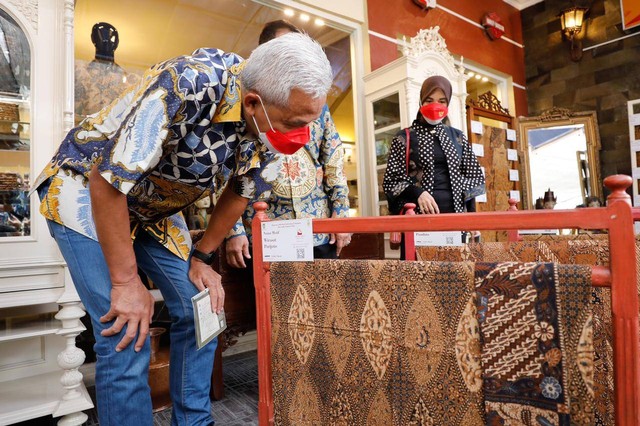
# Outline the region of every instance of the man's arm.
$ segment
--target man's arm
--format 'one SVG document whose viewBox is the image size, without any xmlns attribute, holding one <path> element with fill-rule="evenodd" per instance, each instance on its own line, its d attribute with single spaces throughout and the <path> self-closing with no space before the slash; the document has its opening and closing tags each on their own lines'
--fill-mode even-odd
<svg viewBox="0 0 640 426">
<path fill-rule="evenodd" d="M 153 313 L 153 298 L 142 283 L 138 275 L 136 261 L 131 239 L 129 217 L 126 196 L 108 183 L 94 167 L 90 173 L 89 180 L 89 188 L 92 206 L 92 211 L 98 237 L 109 271 L 112 285 L 110 310 L 99 319 L 103 323 L 115 320 L 112 326 L 102 331 L 102 336 L 112 336 L 118 334 L 126 324 L 128 330 L 116 347 L 116 351 L 120 351 L 127 347 L 138 335 L 135 345 L 135 350 L 140 351 L 146 339 Z"/>
<path fill-rule="evenodd" d="M 320 118 L 323 129 L 322 138 L 319 142 L 320 155 L 319 160 L 323 170 L 323 190 L 327 196 L 331 211 L 331 217 L 348 217 L 349 205 L 347 180 L 344 171 L 344 160 L 342 144 L 334 123 L 330 114 L 328 107 L 326 105 Z M 339 256 L 343 248 L 351 242 L 351 233 L 339 233 L 337 234 L 330 234 L 330 244 L 336 244 L 336 254 Z"/>
<path fill-rule="evenodd" d="M 222 193 L 217 202 L 204 235 L 198 244 L 198 249 L 203 252 L 208 253 L 217 249 L 220 245 L 231 228 L 246 208 L 250 199 L 237 195 L 234 191 L 232 185 L 228 185 Z M 209 289 L 213 310 L 218 313 L 223 309 L 224 303 L 224 291 L 222 287 L 220 275 L 209 266 L 197 259 L 192 257 L 189 272 L 189 277 L 199 290 Z"/>
</svg>

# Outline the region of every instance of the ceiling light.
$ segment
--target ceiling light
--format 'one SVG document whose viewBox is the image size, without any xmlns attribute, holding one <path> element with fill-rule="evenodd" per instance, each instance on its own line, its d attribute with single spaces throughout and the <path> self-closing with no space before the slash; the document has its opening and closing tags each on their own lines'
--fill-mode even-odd
<svg viewBox="0 0 640 426">
<path fill-rule="evenodd" d="M 475 73 L 471 71 L 466 74 L 470 77 L 472 77 L 476 74 Z"/>
<path fill-rule="evenodd" d="M 295 13 L 293 9 L 285 9 L 284 12 L 285 15 L 291 17 L 295 15 Z"/>
<path fill-rule="evenodd" d="M 319 18 L 316 18 L 314 22 L 315 22 L 315 25 L 319 26 L 323 26 L 325 25 L 325 21 Z"/>
<path fill-rule="evenodd" d="M 475 76 L 476 79 L 480 80 L 481 79 L 481 75 L 477 74 Z"/>
<path fill-rule="evenodd" d="M 305 13 L 301 14 L 300 15 L 300 20 L 305 21 L 303 22 L 308 22 L 310 20 L 310 16 L 307 14 L 303 14 Z"/>
<path fill-rule="evenodd" d="M 482 77 L 482 79 L 480 79 L 484 82 L 487 82 L 488 80 L 488 78 L 486 77 Z"/>
</svg>

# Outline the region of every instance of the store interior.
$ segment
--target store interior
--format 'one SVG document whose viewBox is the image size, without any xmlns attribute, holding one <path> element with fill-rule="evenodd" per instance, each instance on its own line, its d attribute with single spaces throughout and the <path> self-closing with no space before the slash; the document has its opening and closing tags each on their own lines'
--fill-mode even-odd
<svg viewBox="0 0 640 426">
<path fill-rule="evenodd" d="M 289 354 L 275 361 L 286 374 L 269 373 L 276 392 L 276 417 L 284 424 L 296 424 L 294 413 L 314 419 L 317 411 L 343 404 L 337 418 L 355 425 L 347 406 L 364 417 L 372 408 L 359 397 L 334 390 L 350 382 L 345 370 L 381 395 L 376 409 L 394 411 L 395 396 L 371 385 L 404 361 L 412 373 L 398 385 L 414 398 L 436 376 L 449 380 L 438 368 L 464 371 L 478 359 L 453 359 L 443 346 L 434 356 L 391 347 L 383 336 L 391 330 L 364 330 L 368 313 L 401 336 L 421 348 L 432 338 L 441 340 L 467 317 L 467 307 L 454 305 L 438 285 L 455 281 L 447 273 L 463 275 L 462 262 L 530 262 L 590 266 L 610 285 L 612 269 L 636 283 L 640 263 L 611 261 L 616 250 L 609 246 L 615 223 L 593 230 L 578 215 L 599 220 L 589 207 L 605 207 L 612 193 L 632 206 L 626 242 L 639 253 L 640 151 L 640 8 L 632 0 L 491 0 L 487 2 L 444 0 L 364 0 L 356 2 L 289 0 L 34 0 L 0 5 L 0 281 L 0 360 L 0 387 L 0 424 L 32 425 L 61 418 L 78 425 L 87 409 L 98 422 L 89 390 L 95 383 L 95 339 L 68 270 L 38 210 L 39 198 L 30 188 L 68 130 L 97 114 L 121 94 L 137 86 L 148 67 L 206 46 L 249 57 L 266 22 L 286 19 L 321 44 L 330 63 L 334 81 L 325 100 L 340 137 L 351 219 L 392 215 L 383 186 L 392 144 L 419 113 L 421 81 L 433 75 L 443 75 L 453 84 L 447 123 L 462 132 L 483 173 L 486 191 L 475 197 L 475 211 L 490 214 L 512 210 L 546 214 L 553 222 L 568 210 L 567 225 L 519 229 L 509 221 L 504 229 L 454 230 L 481 244 L 435 244 L 425 234 L 402 240 L 402 252 L 391 241 L 392 232 L 357 233 L 341 258 L 359 272 L 356 281 L 370 292 L 366 301 L 352 293 L 342 265 L 330 274 L 314 268 L 287 270 L 296 285 L 280 287 L 273 295 L 274 321 L 314 311 L 318 320 L 302 324 L 298 335 L 275 328 L 273 350 Z M 587 367 L 570 372 L 586 383 L 576 401 L 588 394 L 584 418 L 571 405 L 538 403 L 560 420 L 564 414 L 603 424 L 621 424 L 614 394 L 623 382 L 614 382 L 612 347 L 622 347 L 601 323 L 611 323 L 610 300 L 597 290 L 593 304 L 594 329 L 561 328 L 576 343 L 593 345 Z M 254 279 L 219 259 L 214 266 L 222 274 L 230 326 L 217 353 L 211 396 L 219 402 L 234 395 L 225 392 L 223 358 L 256 350 L 259 344 Z M 201 238 L 217 200 L 214 193 L 204 192 L 200 201 L 183 210 L 192 238 Z M 158 351 L 169 354 L 171 319 L 159 290 L 147 279 L 156 310 L 152 326 L 165 328 L 158 336 Z M 438 282 L 430 268 L 424 282 L 437 281 L 428 297 L 413 289 L 422 273 L 414 269 L 416 260 L 456 263 Z M 426 402 L 399 409 L 390 424 L 421 424 L 416 418 L 442 415 Z M 309 327 L 327 330 L 337 324 L 356 328 L 353 346 L 330 334 L 315 341 Z M 520 297 L 511 293 L 517 270 L 501 285 L 479 280 L 476 287 L 492 287 L 477 297 Z M 591 270 L 555 270 L 548 282 L 592 283 Z M 307 359 L 326 363 L 327 377 L 342 377 L 340 384 L 323 387 L 307 370 Z M 112 36 L 113 57 L 101 57 L 94 37 Z M 412 279 L 396 284 L 386 269 L 391 263 Z M 37 389 L 41 374 L 56 390 L 22 398 Z M 539 340 L 546 377 L 556 376 L 550 372 L 547 341 Z M 263 400 L 255 400 L 255 424 L 265 423 Z M 415 310 L 438 312 L 423 329 Z M 471 420 L 474 403 L 455 415 L 461 425 Z M 165 391 L 154 407 L 167 414 L 171 407 Z M 614 175 L 631 176 L 626 187 L 604 179 Z M 452 317 L 448 319 L 435 299 L 452 304 Z M 285 388 L 293 386 L 291 401 L 278 400 Z M 323 303 L 305 293 L 316 285 Z M 57 384 L 63 371 L 70 384 L 63 388 Z M 589 341 L 591 332 L 605 335 L 604 340 Z M 410 293 L 412 310 L 399 302 Z M 470 385 L 470 375 L 450 386 Z M 395 284 L 379 287 L 377 276 Z M 630 409 L 640 420 L 640 402 Z M 545 335 L 536 321 L 536 338 Z M 356 346 L 366 354 L 357 362 Z M 375 374 L 362 373 L 369 362 Z M 79 347 L 84 356 L 71 357 Z M 558 342 L 566 337 L 550 333 Z M 283 282 L 276 271 L 273 282 Z M 335 309 L 326 309 L 329 298 Z"/>
</svg>

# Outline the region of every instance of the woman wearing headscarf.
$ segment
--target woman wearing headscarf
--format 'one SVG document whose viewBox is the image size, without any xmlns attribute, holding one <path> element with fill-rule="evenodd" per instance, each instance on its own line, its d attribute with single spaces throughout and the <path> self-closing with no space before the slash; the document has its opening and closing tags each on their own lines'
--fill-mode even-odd
<svg viewBox="0 0 640 426">
<path fill-rule="evenodd" d="M 475 211 L 475 197 L 485 192 L 485 180 L 478 162 L 466 138 L 462 132 L 443 123 L 448 113 L 448 106 L 451 99 L 452 89 L 450 82 L 443 76 L 431 76 L 423 82 L 420 93 L 421 108 L 409 129 L 403 129 L 393 138 L 383 182 L 383 189 L 388 200 L 391 213 L 399 215 L 405 203 L 413 203 L 417 204 L 416 214 L 458 213 L 468 211 Z M 407 145 L 407 132 L 410 136 Z"/>
</svg>

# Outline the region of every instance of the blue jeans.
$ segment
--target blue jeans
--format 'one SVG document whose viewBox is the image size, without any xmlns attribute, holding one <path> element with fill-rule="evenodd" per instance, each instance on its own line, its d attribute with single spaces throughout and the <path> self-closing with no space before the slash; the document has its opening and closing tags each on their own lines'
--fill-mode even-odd
<svg viewBox="0 0 640 426">
<path fill-rule="evenodd" d="M 150 355 L 150 338 L 146 340 L 143 349 L 137 354 L 134 350 L 135 339 L 124 351 L 116 352 L 115 347 L 125 334 L 126 326 L 117 336 L 105 337 L 100 335 L 101 331 L 111 326 L 114 322 L 102 323 L 98 319 L 109 311 L 111 284 L 108 268 L 99 243 L 57 223 L 48 220 L 49 227 L 69 268 L 76 289 L 91 318 L 96 342 L 94 347 L 96 354 L 96 392 L 100 426 L 153 426 L 152 408 L 148 378 Z M 170 390 L 173 403 L 172 425 L 208 425 L 213 423 L 209 396 L 212 370 L 217 339 L 197 352 L 191 297 L 197 294 L 197 290 L 188 277 L 188 262 L 180 259 L 142 230 L 133 243 L 137 264 L 161 291 L 172 320 L 170 339 Z"/>
</svg>

